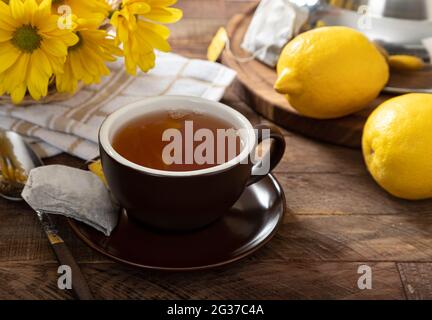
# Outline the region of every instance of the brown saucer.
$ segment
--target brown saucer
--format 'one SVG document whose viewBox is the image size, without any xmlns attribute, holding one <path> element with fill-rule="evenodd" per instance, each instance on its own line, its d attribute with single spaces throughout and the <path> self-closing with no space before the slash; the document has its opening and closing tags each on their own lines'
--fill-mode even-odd
<svg viewBox="0 0 432 320">
<path fill-rule="evenodd" d="M 171 232 L 165 232 L 148 228 L 128 218 L 123 210 L 118 225 L 108 238 L 100 232 L 82 223 L 68 218 L 68 221 L 75 233 L 92 248 L 113 259 L 126 264 L 149 269 L 180 271 L 186 271 L 210 268 L 220 266 L 236 261 L 253 253 L 265 244 L 273 237 L 282 221 L 285 210 L 285 198 L 282 188 L 270 173 L 266 178 L 248 187 L 237 202 L 222 218 L 210 225 L 200 230 L 179 233 Z"/>
</svg>

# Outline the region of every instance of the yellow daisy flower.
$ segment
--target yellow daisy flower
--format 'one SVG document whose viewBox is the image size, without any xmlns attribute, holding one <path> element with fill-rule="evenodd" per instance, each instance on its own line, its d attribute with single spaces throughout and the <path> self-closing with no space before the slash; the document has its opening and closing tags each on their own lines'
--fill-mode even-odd
<svg viewBox="0 0 432 320">
<path fill-rule="evenodd" d="M 75 93 L 78 82 L 82 81 L 86 84 L 99 83 L 101 76 L 106 76 L 110 74 L 110 70 L 106 66 L 106 61 L 115 61 L 117 56 L 123 55 L 121 51 L 115 43 L 114 39 L 109 37 L 106 31 L 98 29 L 100 25 L 100 21 L 96 19 L 90 20 L 79 19 L 75 21 L 77 26 L 75 31 L 79 38 L 79 42 L 68 49 L 68 55 L 64 67 L 64 72 L 56 75 L 56 87 L 59 92 L 66 92 Z"/>
<path fill-rule="evenodd" d="M 62 72 L 67 53 L 67 48 L 77 43 L 79 39 L 72 31 L 59 29 L 57 25 L 58 16 L 51 13 L 51 0 L 43 0 L 39 6 L 35 0 L 10 0 L 8 5 L 0 0 L 0 95 L 6 93 L 10 94 L 13 102 L 17 103 L 21 102 L 27 91 L 36 100 L 47 95 L 48 85 L 50 79 L 53 74 Z"/>
<path fill-rule="evenodd" d="M 155 59 L 154 48 L 166 52 L 171 49 L 167 41 L 170 33 L 169 29 L 161 24 L 175 23 L 182 18 L 182 11 L 176 8 L 171 8 L 178 0 L 123 0 L 119 9 L 114 12 L 111 18 L 111 23 L 116 29 L 117 34 L 116 39 L 117 44 L 122 43 L 124 52 L 126 69 L 129 74 L 136 75 L 136 71 L 137 67 L 146 72 L 155 66 Z"/>
</svg>

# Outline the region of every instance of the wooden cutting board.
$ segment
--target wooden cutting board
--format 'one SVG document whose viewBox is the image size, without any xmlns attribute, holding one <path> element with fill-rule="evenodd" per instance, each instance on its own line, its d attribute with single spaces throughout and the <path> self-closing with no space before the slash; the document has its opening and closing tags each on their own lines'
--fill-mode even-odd
<svg viewBox="0 0 432 320">
<path fill-rule="evenodd" d="M 223 63 L 237 71 L 238 75 L 234 88 L 235 92 L 246 103 L 259 113 L 276 124 L 309 137 L 344 146 L 356 148 L 360 148 L 363 127 L 370 113 L 380 104 L 393 96 L 389 94 L 383 94 L 374 101 L 361 112 L 343 118 L 328 120 L 319 120 L 301 116 L 292 108 L 283 95 L 276 93 L 272 87 L 278 75 L 274 69 L 256 60 L 241 62 L 234 58 L 251 56 L 240 47 L 257 5 L 253 5 L 246 13 L 234 16 L 228 24 L 227 29 L 230 40 L 230 50 L 225 50 L 221 58 Z M 392 74 L 389 86 L 397 87 L 402 85 L 406 87 L 423 85 L 427 88 L 432 88 L 432 72 L 430 68 L 422 72 L 417 73 L 415 77 L 409 77 L 405 74 Z"/>
</svg>

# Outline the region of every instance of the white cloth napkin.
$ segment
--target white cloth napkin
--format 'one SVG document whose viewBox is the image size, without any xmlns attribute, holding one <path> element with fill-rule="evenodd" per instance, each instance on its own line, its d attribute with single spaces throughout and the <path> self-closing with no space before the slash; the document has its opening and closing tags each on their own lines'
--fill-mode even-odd
<svg viewBox="0 0 432 320">
<path fill-rule="evenodd" d="M 139 73 L 137 77 L 130 76 L 125 73 L 121 59 L 110 65 L 111 75 L 103 79 L 100 84 L 83 87 L 76 95 L 65 101 L 19 107 L 8 104 L 0 106 L 0 128 L 15 131 L 25 136 L 32 138 L 31 143 L 35 150 L 42 158 L 65 152 L 87 160 L 98 156 L 97 137 L 99 127 L 107 115 L 127 104 L 153 96 L 170 95 L 182 95 L 197 96 L 216 101 L 221 99 L 226 89 L 235 78 L 235 71 L 220 64 L 202 60 L 190 59 L 171 53 L 158 53 L 156 67 L 147 74 Z"/>
</svg>

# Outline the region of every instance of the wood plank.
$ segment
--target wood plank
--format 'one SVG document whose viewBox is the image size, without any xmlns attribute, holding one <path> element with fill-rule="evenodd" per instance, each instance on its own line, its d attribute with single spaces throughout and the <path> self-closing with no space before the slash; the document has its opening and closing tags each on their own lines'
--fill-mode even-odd
<svg viewBox="0 0 432 320">
<path fill-rule="evenodd" d="M 276 263 L 244 261 L 223 269 L 203 272 L 185 273 L 162 273 L 142 271 L 114 264 L 85 264 L 81 266 L 93 293 L 100 299 L 377 299 L 381 298 L 396 299 L 403 299 L 404 295 L 399 276 L 394 263 L 369 263 L 373 273 L 373 290 L 360 290 L 357 286 L 358 277 L 357 270 L 362 263 L 325 263 L 321 264 L 280 262 Z M 0 267 L 0 297 L 7 299 L 18 299 L 22 298 L 33 299 L 70 299 L 70 293 L 57 289 L 57 266 L 53 264 L 33 264 L 13 263 Z"/>
<path fill-rule="evenodd" d="M 174 43 L 170 42 L 172 44 L 173 50 L 176 54 L 179 54 L 189 58 L 196 59 L 200 59 L 204 58 L 206 54 L 207 48 L 206 46 L 191 47 L 188 49 L 184 49 L 183 45 L 178 46 Z"/>
<path fill-rule="evenodd" d="M 294 214 L 363 214 L 367 215 L 380 214 L 421 214 L 432 213 L 432 200 L 414 201 L 408 201 L 399 199 L 392 196 L 386 192 L 377 185 L 369 174 L 366 172 L 362 174 L 338 174 L 316 173 L 298 173 L 294 174 L 276 173 L 275 175 L 281 184 L 285 192 L 288 210 Z M 285 166 L 289 169 L 290 164 L 286 164 L 280 168 Z M 322 158 L 326 158 L 323 151 Z M 335 166 L 340 164 L 338 161 Z"/>
<path fill-rule="evenodd" d="M 177 6 L 184 10 L 184 18 L 179 22 L 169 26 L 171 30 L 170 43 L 176 53 L 184 54 L 190 57 L 199 58 L 205 58 L 207 48 L 216 31 L 221 27 L 226 25 L 230 17 L 235 14 L 243 11 L 256 1 L 233 1 L 211 0 L 188 0 L 179 2 Z"/>
<path fill-rule="evenodd" d="M 280 173 L 331 173 L 367 175 L 367 170 L 365 166 L 361 152 L 357 150 L 340 147 L 333 145 L 320 143 L 293 133 L 289 133 L 285 135 L 286 151 L 282 160 L 273 172 Z"/>
<path fill-rule="evenodd" d="M 58 264 L 54 263 L 50 264 L 34 264 L 16 263 L 12 264 L 0 264 L 0 297 L 4 300 L 43 300 L 71 299 L 73 298 L 70 292 L 58 289 L 57 282 L 57 272 Z"/>
<path fill-rule="evenodd" d="M 167 274 L 143 272 L 136 270 L 114 268 L 104 265 L 92 265 L 84 269 L 90 280 L 103 285 L 93 287 L 97 296 L 107 298 L 162 299 L 318 299 L 376 299 L 382 297 L 397 299 L 403 299 L 404 297 L 398 273 L 393 263 L 376 264 L 372 265 L 374 276 L 374 290 L 359 290 L 357 286 L 358 275 L 357 271 L 358 263 L 305 264 L 281 263 L 250 263 L 246 261 L 225 269 L 194 273 L 173 273 Z"/>
<path fill-rule="evenodd" d="M 400 273 L 406 295 L 408 299 L 413 300 L 428 300 L 432 299 L 432 281 L 431 277 L 432 271 L 432 263 L 416 263 L 412 262 L 410 263 L 401 263 L 397 264 L 398 269 Z"/>
<path fill-rule="evenodd" d="M 262 122 L 262 117 L 261 117 L 238 97 L 236 94 L 235 88 L 232 84 L 226 90 L 221 102 L 229 106 L 243 114 L 253 125 L 258 124 Z"/>
<path fill-rule="evenodd" d="M 258 2 L 258 0 L 225 0 L 226 4 L 225 5 L 226 9 L 225 9 L 227 17 L 231 17 L 237 14 L 245 12 L 248 8 L 250 8 L 252 4 Z"/>
<path fill-rule="evenodd" d="M 223 18 L 208 19 L 198 18 L 189 18 L 183 20 L 177 24 L 170 25 L 171 35 L 171 39 L 176 42 L 183 41 L 183 44 L 192 43 L 190 42 L 205 44 L 207 47 L 219 27 L 226 25 L 227 19 Z"/>
<path fill-rule="evenodd" d="M 399 215 L 377 216 L 326 216 L 318 215 L 304 216 L 300 215 L 296 216 L 288 214 L 278 233 L 269 245 L 254 255 L 254 260 L 263 261 L 283 259 L 287 261 L 352 261 L 390 261 L 409 262 L 413 261 L 432 262 L 432 239 L 430 235 L 432 231 L 432 216 L 428 215 L 422 216 Z"/>
<path fill-rule="evenodd" d="M 225 0 L 188 0 L 184 1 L 178 1 L 176 5 L 174 6 L 183 10 L 183 20 L 192 18 L 209 19 L 226 19 L 228 16 L 226 10 L 227 5 Z M 178 24 L 177 25 L 181 24 L 181 20 Z"/>
<path fill-rule="evenodd" d="M 43 159 L 45 165 L 59 164 L 76 168 L 86 168 L 85 162 L 82 160 L 78 158 L 68 154 L 64 153 L 61 154 L 53 157 Z"/>
<path fill-rule="evenodd" d="M 257 0 L 182 0 L 178 1 L 175 7 L 182 9 L 184 14 L 184 19 L 194 18 L 207 19 L 221 19 L 219 18 L 227 19 L 235 14 L 244 12 L 248 8 L 253 4 L 257 2 Z M 177 23 L 180 24 L 181 22 Z"/>
<path fill-rule="evenodd" d="M 33 210 L 23 202 L 19 203 L 12 203 L 4 199 L 0 199 L 0 261 L 37 261 L 52 262 L 56 261 L 54 254 Z M 79 261 L 108 261 L 108 259 L 103 257 L 88 247 L 74 235 L 72 231 L 66 223 L 65 219 L 53 216 L 53 219 L 58 227 L 59 233 L 64 240 L 74 256 Z"/>
<path fill-rule="evenodd" d="M 372 215 L 368 216 L 354 215 L 293 215 L 289 212 L 278 233 L 269 244 L 252 256 L 253 260 L 258 262 L 283 260 L 288 261 L 325 261 L 329 262 L 342 261 L 396 261 L 400 262 L 415 261 L 432 262 L 432 240 L 430 236 L 432 229 L 432 215 Z M 21 214 L 8 215 L 0 208 L 0 262 L 17 261 L 29 261 L 52 262 L 56 261 L 35 217 L 23 207 Z M 80 262 L 106 262 L 110 260 L 93 251 L 80 241 L 72 232 L 63 219 L 59 219 L 57 223 L 61 234 L 67 243 L 76 259 Z"/>
</svg>

